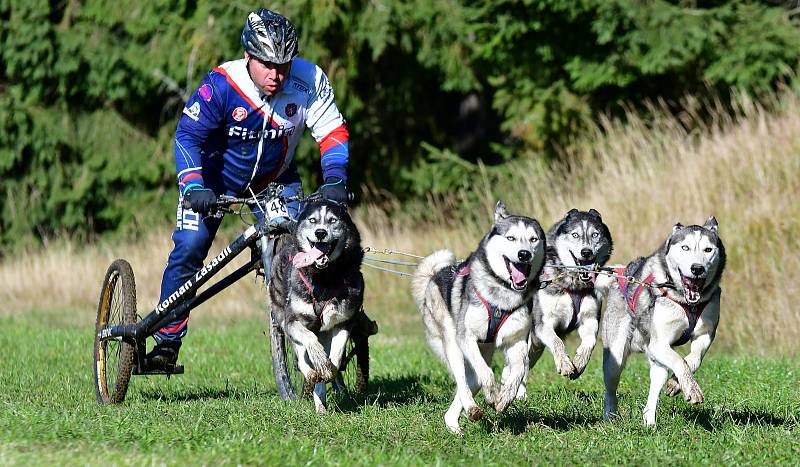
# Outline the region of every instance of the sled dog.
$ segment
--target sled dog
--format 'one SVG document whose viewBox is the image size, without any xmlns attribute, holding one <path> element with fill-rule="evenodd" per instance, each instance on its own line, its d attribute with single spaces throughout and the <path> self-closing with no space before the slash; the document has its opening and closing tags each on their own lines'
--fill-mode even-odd
<svg viewBox="0 0 800 467">
<path fill-rule="evenodd" d="M 313 397 L 317 413 L 326 413 L 326 390 L 324 382 L 335 379 L 342 359 L 352 320 L 362 307 L 364 284 L 360 268 L 363 257 L 359 233 L 345 206 L 329 201 L 317 201 L 306 206 L 301 213 L 291 236 L 280 244 L 272 267 L 269 288 L 271 312 L 294 347 L 299 367 L 305 378 L 306 384 L 315 384 Z"/>
<path fill-rule="evenodd" d="M 718 233 L 718 222 L 711 216 L 703 226 L 676 224 L 665 242 L 652 255 L 635 259 L 624 268 L 617 269 L 618 278 L 610 280 L 606 310 L 602 321 L 604 349 L 603 362 L 605 388 L 604 416 L 606 420 L 618 414 L 617 390 L 621 374 L 630 351 L 646 353 L 650 366 L 650 389 L 643 415 L 645 425 L 655 426 L 659 393 L 666 383 L 669 396 L 683 392 L 685 400 L 692 404 L 703 403 L 704 395 L 694 376 L 715 336 L 720 313 L 721 279 L 726 260 L 725 250 Z M 690 353 L 683 359 L 673 348 L 690 341 Z M 668 381 L 670 371 L 674 376 Z"/>
<path fill-rule="evenodd" d="M 533 329 L 530 340 L 530 367 L 534 366 L 546 347 L 554 357 L 556 370 L 562 375 L 575 379 L 582 374 L 588 362 L 596 342 L 599 325 L 601 302 L 600 297 L 594 286 L 595 274 L 588 270 L 568 269 L 559 268 L 580 266 L 591 268 L 604 266 L 610 257 L 613 247 L 611 234 L 598 211 L 591 209 L 587 212 L 573 209 L 548 230 L 546 240 L 547 244 L 545 265 L 540 278 L 542 286 L 535 294 L 533 308 Z M 573 331 L 577 331 L 581 342 L 572 361 L 567 354 L 562 338 Z M 525 397 L 525 387 L 523 382 L 518 396 Z"/>
<path fill-rule="evenodd" d="M 454 433 L 461 434 L 459 420 L 462 410 L 472 422 L 480 419 L 483 413 L 472 397 L 482 388 L 485 400 L 498 412 L 503 412 L 513 400 L 527 368 L 527 341 L 532 321 L 530 308 L 533 291 L 538 288 L 538 277 L 544 262 L 546 241 L 543 229 L 535 219 L 509 214 L 503 202 L 497 202 L 493 226 L 481 241 L 477 249 L 464 262 L 458 262 L 451 251 L 440 250 L 423 259 L 412 279 L 412 293 L 423 320 L 427 341 L 435 353 L 444 361 L 456 383 L 456 395 L 444 418 L 446 426 Z M 499 389 L 490 365 L 495 348 L 505 353 L 505 364 Z"/>
</svg>

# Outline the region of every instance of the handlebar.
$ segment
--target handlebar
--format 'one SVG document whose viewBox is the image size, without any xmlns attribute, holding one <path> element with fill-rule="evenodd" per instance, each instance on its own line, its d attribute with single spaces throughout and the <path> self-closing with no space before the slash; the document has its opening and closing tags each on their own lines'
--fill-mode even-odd
<svg viewBox="0 0 800 467">
<path fill-rule="evenodd" d="M 270 190 L 265 190 L 264 194 L 257 195 L 254 197 L 238 197 L 226 195 L 219 195 L 215 203 L 212 204 L 211 211 L 225 211 L 232 205 L 240 204 L 252 206 L 259 205 L 275 197 Z M 285 197 L 278 195 L 286 203 L 298 201 L 303 202 L 313 202 L 323 200 L 322 195 L 318 192 L 314 192 L 307 196 L 299 195 Z M 186 209 L 191 209 L 191 206 L 185 197 L 182 202 L 182 206 Z M 354 194 L 348 191 L 348 202 L 354 201 Z"/>
</svg>

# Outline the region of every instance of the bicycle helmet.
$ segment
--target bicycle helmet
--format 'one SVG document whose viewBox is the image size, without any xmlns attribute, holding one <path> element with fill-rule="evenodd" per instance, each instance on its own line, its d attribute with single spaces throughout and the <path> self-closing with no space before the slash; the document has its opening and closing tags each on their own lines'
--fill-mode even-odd
<svg viewBox="0 0 800 467">
<path fill-rule="evenodd" d="M 262 7 L 258 12 L 251 12 L 248 16 L 241 35 L 241 44 L 246 52 L 262 61 L 283 64 L 290 62 L 298 53 L 296 29 L 288 19 L 281 15 Z"/>
</svg>

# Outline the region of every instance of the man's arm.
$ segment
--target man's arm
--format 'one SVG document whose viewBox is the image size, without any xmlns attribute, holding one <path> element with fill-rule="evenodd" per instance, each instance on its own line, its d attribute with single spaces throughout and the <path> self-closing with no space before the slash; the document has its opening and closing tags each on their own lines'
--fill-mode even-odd
<svg viewBox="0 0 800 467">
<path fill-rule="evenodd" d="M 212 131 L 220 127 L 223 121 L 222 95 L 215 84 L 214 79 L 216 73 L 210 72 L 203 80 L 198 88 L 189 99 L 183 110 L 177 126 L 175 141 L 175 156 L 176 172 L 181 195 L 185 195 L 188 191 L 204 188 L 202 169 L 201 152 L 204 144 Z"/>
<path fill-rule="evenodd" d="M 338 180 L 343 184 L 347 182 L 347 171 L 349 160 L 349 133 L 344 119 L 336 106 L 332 87 L 327 77 L 320 68 L 316 66 L 315 87 L 315 92 L 309 101 L 306 123 L 320 147 L 322 174 L 326 184 Z"/>
</svg>

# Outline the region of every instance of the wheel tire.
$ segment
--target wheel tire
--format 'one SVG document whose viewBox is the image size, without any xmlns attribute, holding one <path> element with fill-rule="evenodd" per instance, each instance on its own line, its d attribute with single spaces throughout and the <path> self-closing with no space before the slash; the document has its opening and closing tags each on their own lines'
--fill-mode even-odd
<svg viewBox="0 0 800 467">
<path fill-rule="evenodd" d="M 356 360 L 357 366 L 355 390 L 360 394 L 366 395 L 368 393 L 370 369 L 369 366 L 369 346 L 367 337 L 363 337 L 363 342 L 360 343 L 356 354 Z"/>
<path fill-rule="evenodd" d="M 94 344 L 94 369 L 96 396 L 99 404 L 113 404 L 122 402 L 126 395 L 133 366 L 135 347 L 130 343 L 115 339 L 101 340 L 98 333 L 106 327 L 124 324 L 134 324 L 136 320 L 136 299 L 135 278 L 130 264 L 121 258 L 109 265 L 101 290 L 97 314 Z"/>
<path fill-rule="evenodd" d="M 284 400 L 296 400 L 309 395 L 314 388 L 310 385 L 306 385 L 303 375 L 299 368 L 293 346 L 278 325 L 276 325 L 271 314 L 270 316 L 270 339 L 273 371 L 279 395 Z M 352 391 L 359 394 L 366 394 L 368 389 L 369 373 L 369 350 L 367 337 L 355 335 L 351 335 L 346 344 L 344 364 L 333 383 L 335 392 Z"/>
<path fill-rule="evenodd" d="M 343 385 L 345 390 L 358 394 L 364 395 L 368 392 L 369 370 L 369 356 L 368 337 L 351 334 L 347 342 L 345 349 L 345 353 L 336 383 Z"/>
<path fill-rule="evenodd" d="M 297 364 L 297 357 L 294 351 L 294 347 L 270 313 L 270 346 L 272 361 L 273 372 L 279 395 L 282 400 L 297 400 L 303 395 L 304 381 L 304 377 Z"/>
</svg>

